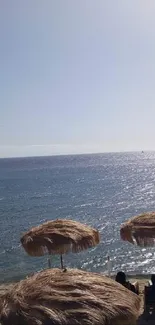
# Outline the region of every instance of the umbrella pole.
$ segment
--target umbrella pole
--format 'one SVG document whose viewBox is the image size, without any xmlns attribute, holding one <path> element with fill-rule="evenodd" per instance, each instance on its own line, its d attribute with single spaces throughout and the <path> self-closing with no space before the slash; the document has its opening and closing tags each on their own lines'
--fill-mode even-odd
<svg viewBox="0 0 155 325">
<path fill-rule="evenodd" d="M 48 267 L 51 268 L 51 261 L 50 256 L 49 254 L 48 261 Z"/>
<path fill-rule="evenodd" d="M 63 269 L 64 268 L 63 263 L 63 259 L 62 254 L 60 255 L 61 261 L 61 268 Z"/>
</svg>

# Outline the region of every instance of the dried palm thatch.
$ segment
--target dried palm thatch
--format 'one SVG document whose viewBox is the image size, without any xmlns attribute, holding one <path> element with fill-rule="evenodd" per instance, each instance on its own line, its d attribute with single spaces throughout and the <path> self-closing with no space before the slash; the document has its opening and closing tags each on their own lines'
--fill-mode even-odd
<svg viewBox="0 0 155 325">
<path fill-rule="evenodd" d="M 144 213 L 139 215 L 132 218 L 127 221 L 121 226 L 120 233 L 122 239 L 129 242 L 133 244 L 137 244 L 138 246 L 147 247 L 151 246 L 150 247 L 155 245 L 155 212 L 147 212 L 149 213 Z"/>
<path fill-rule="evenodd" d="M 93 273 L 75 269 L 69 269 L 65 272 L 59 269 L 51 269 L 36 274 L 29 278 L 18 283 L 7 293 L 0 297 L 0 321 L 2 325 L 77 325 L 132 325 L 136 324 L 136 319 L 139 313 L 140 301 L 139 297 L 113 280 L 100 274 Z"/>
<path fill-rule="evenodd" d="M 91 247 L 96 246 L 99 242 L 99 235 L 98 231 L 79 222 L 71 220 L 61 219 L 56 220 L 47 222 L 31 229 L 22 236 L 21 242 L 25 250 L 29 255 L 34 256 L 41 256 L 47 254 L 45 253 L 52 254 L 60 254 L 62 258 L 62 254 L 70 252 L 70 251 L 75 253 Z"/>
</svg>

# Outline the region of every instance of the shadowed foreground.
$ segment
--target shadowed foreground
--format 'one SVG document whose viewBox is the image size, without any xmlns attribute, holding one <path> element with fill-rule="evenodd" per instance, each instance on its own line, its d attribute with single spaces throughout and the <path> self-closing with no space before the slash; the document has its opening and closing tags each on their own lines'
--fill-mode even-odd
<svg viewBox="0 0 155 325">
<path fill-rule="evenodd" d="M 149 278 L 142 278 L 142 276 L 139 280 L 139 278 L 132 279 L 132 282 L 138 281 L 139 282 L 140 294 L 141 304 L 141 308 L 140 315 L 137 321 L 137 325 L 154 325 L 155 323 L 155 314 L 149 315 L 145 313 L 144 312 L 144 287 L 148 285 L 148 280 L 151 276 L 147 277 Z"/>
<path fill-rule="evenodd" d="M 1 324 L 6 325 L 79 325 L 117 325 L 121 324 L 126 325 L 132 325 L 136 324 L 136 318 L 138 317 L 140 305 L 140 299 L 134 293 L 130 292 L 125 288 L 107 277 L 95 273 L 69 269 L 65 272 L 59 269 L 50 269 L 36 274 L 31 277 L 16 284 L 10 287 L 7 292 L 1 295 L 0 300 L 0 318 Z"/>
</svg>

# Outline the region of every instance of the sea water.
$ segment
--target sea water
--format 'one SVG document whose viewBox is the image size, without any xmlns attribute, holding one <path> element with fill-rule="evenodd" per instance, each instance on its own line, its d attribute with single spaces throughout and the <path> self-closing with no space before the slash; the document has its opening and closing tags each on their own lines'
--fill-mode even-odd
<svg viewBox="0 0 155 325">
<path fill-rule="evenodd" d="M 148 273 L 155 272 L 155 248 L 144 249 L 134 246 L 121 240 L 119 231 L 121 223 L 129 218 L 142 212 L 155 210 L 155 152 L 139 153 L 110 153 L 90 155 L 65 156 L 26 158 L 0 159 L 0 282 L 9 281 L 22 278 L 31 273 L 47 267 L 47 257 L 29 257 L 20 244 L 20 238 L 25 231 L 46 221 L 61 218 L 73 219 L 98 229 L 100 233 L 101 240 L 98 246 L 77 254 L 69 254 L 64 256 L 64 264 L 69 267 L 76 267 L 97 272 L 107 272 L 107 256 L 110 256 L 112 272 L 120 270 L 130 273 Z M 60 256 L 53 256 L 51 261 L 53 267 L 60 267 Z"/>
</svg>

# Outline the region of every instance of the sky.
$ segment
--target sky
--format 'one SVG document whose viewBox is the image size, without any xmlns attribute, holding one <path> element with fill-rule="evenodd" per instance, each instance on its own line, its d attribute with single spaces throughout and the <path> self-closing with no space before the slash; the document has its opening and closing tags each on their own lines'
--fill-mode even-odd
<svg viewBox="0 0 155 325">
<path fill-rule="evenodd" d="M 0 157 L 9 157 L 98 152 L 145 150 L 155 150 L 155 7 L 155 0 L 28 0 L 0 0 Z"/>
</svg>

